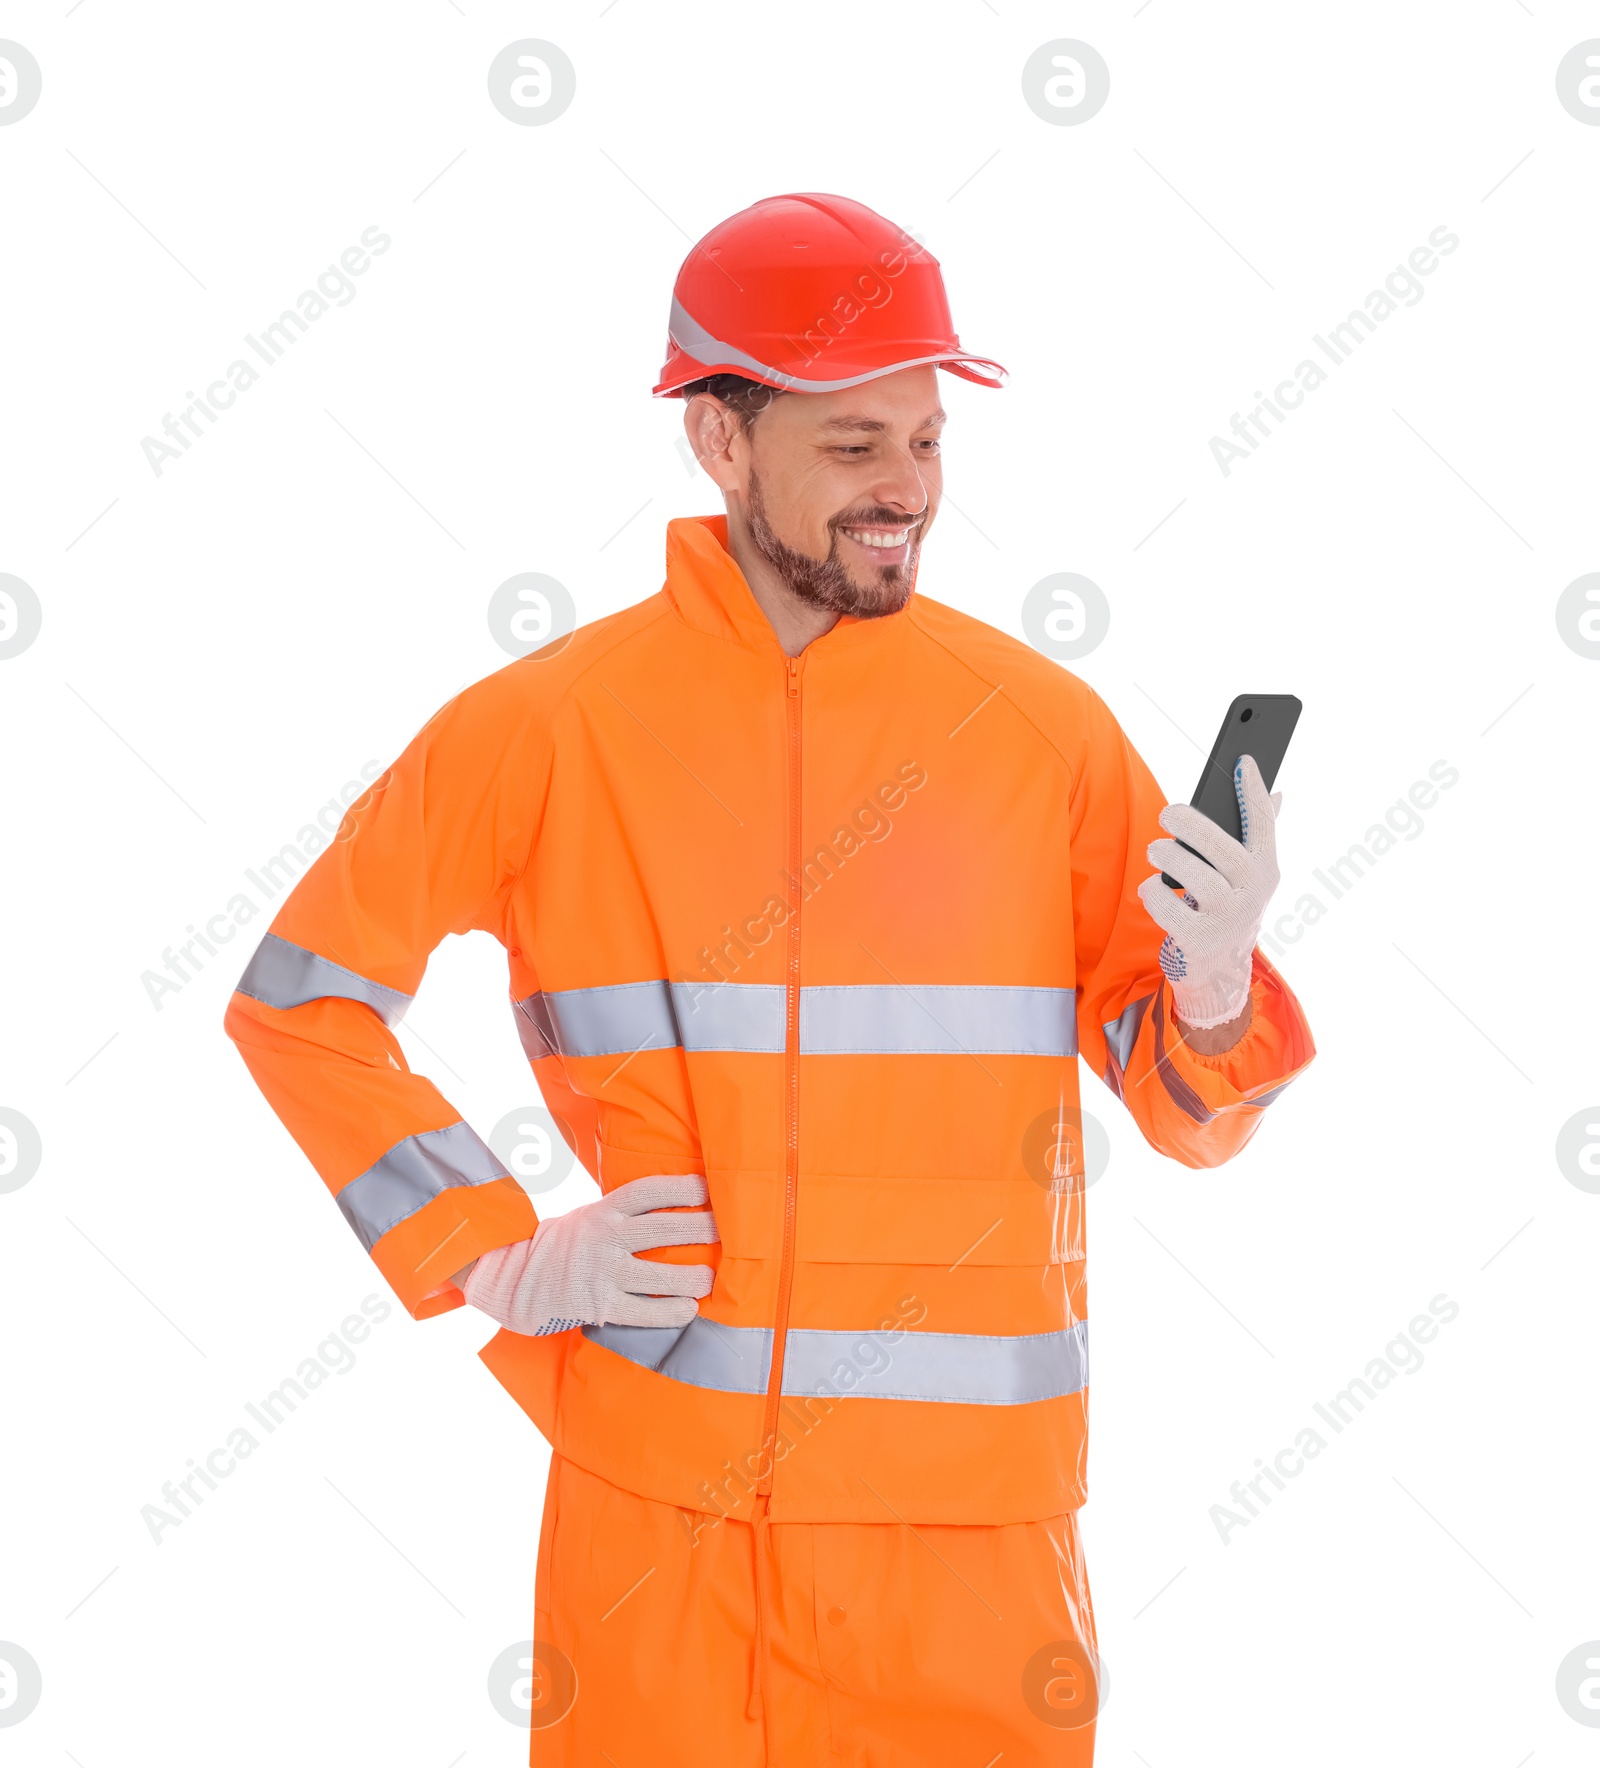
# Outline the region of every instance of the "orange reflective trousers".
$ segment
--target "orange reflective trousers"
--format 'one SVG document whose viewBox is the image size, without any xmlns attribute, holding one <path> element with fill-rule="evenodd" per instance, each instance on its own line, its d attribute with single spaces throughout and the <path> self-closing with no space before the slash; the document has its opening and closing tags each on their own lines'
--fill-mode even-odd
<svg viewBox="0 0 1600 1768">
<path fill-rule="evenodd" d="M 552 1458 L 539 1551 L 530 1761 L 546 1768 L 811 1768 L 827 1762 L 850 1768 L 1090 1768 L 1099 1695 L 1093 1618 L 1075 1511 L 1039 1521 L 987 1526 L 779 1522 L 720 1519 L 633 1494 L 557 1455 Z"/>
</svg>

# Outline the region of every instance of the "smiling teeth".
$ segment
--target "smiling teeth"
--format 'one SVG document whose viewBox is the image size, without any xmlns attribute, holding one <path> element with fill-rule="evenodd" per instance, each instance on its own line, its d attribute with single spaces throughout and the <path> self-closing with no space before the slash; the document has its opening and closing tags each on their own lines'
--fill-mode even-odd
<svg viewBox="0 0 1600 1768">
<path fill-rule="evenodd" d="M 860 544 L 877 548 L 892 548 L 904 544 L 911 530 L 907 528 L 890 533 L 870 530 L 846 530 L 847 535 Z"/>
</svg>

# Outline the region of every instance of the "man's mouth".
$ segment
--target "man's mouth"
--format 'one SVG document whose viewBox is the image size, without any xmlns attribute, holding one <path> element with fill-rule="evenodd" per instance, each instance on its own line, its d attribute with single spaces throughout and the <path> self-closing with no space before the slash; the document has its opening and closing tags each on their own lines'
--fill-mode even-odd
<svg viewBox="0 0 1600 1768">
<path fill-rule="evenodd" d="M 846 535 L 860 544 L 876 548 L 894 548 L 904 544 L 912 531 L 911 526 L 898 529 L 861 528 L 847 528 L 843 530 Z"/>
<path fill-rule="evenodd" d="M 874 564 L 882 566 L 893 566 L 907 563 L 921 524 L 916 521 L 893 526 L 880 524 L 842 524 L 837 532 L 870 555 Z"/>
</svg>

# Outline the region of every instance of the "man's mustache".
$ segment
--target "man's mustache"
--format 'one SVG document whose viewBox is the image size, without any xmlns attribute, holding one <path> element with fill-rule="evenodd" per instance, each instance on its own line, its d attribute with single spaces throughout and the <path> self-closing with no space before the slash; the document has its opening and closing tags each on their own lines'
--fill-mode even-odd
<svg viewBox="0 0 1600 1768">
<path fill-rule="evenodd" d="M 929 512 L 927 507 L 912 515 L 880 506 L 865 506 L 830 517 L 829 527 L 832 532 L 851 527 L 868 527 L 909 528 L 913 530 L 912 539 L 917 533 L 927 520 Z"/>
</svg>

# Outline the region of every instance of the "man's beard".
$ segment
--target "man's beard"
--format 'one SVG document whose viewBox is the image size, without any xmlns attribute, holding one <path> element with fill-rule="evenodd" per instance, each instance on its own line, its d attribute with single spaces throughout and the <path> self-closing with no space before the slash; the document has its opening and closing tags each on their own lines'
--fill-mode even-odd
<svg viewBox="0 0 1600 1768">
<path fill-rule="evenodd" d="M 830 519 L 831 544 L 827 558 L 819 560 L 782 542 L 768 520 L 758 475 L 751 469 L 747 505 L 751 537 L 758 551 L 796 597 L 813 607 L 836 614 L 867 619 L 898 612 L 910 600 L 918 557 L 923 517 L 908 522 L 903 513 L 876 506 L 861 506 Z M 910 526 L 908 556 L 904 564 L 890 564 L 871 570 L 869 582 L 858 582 L 838 554 L 841 528 L 872 525 Z"/>
</svg>

